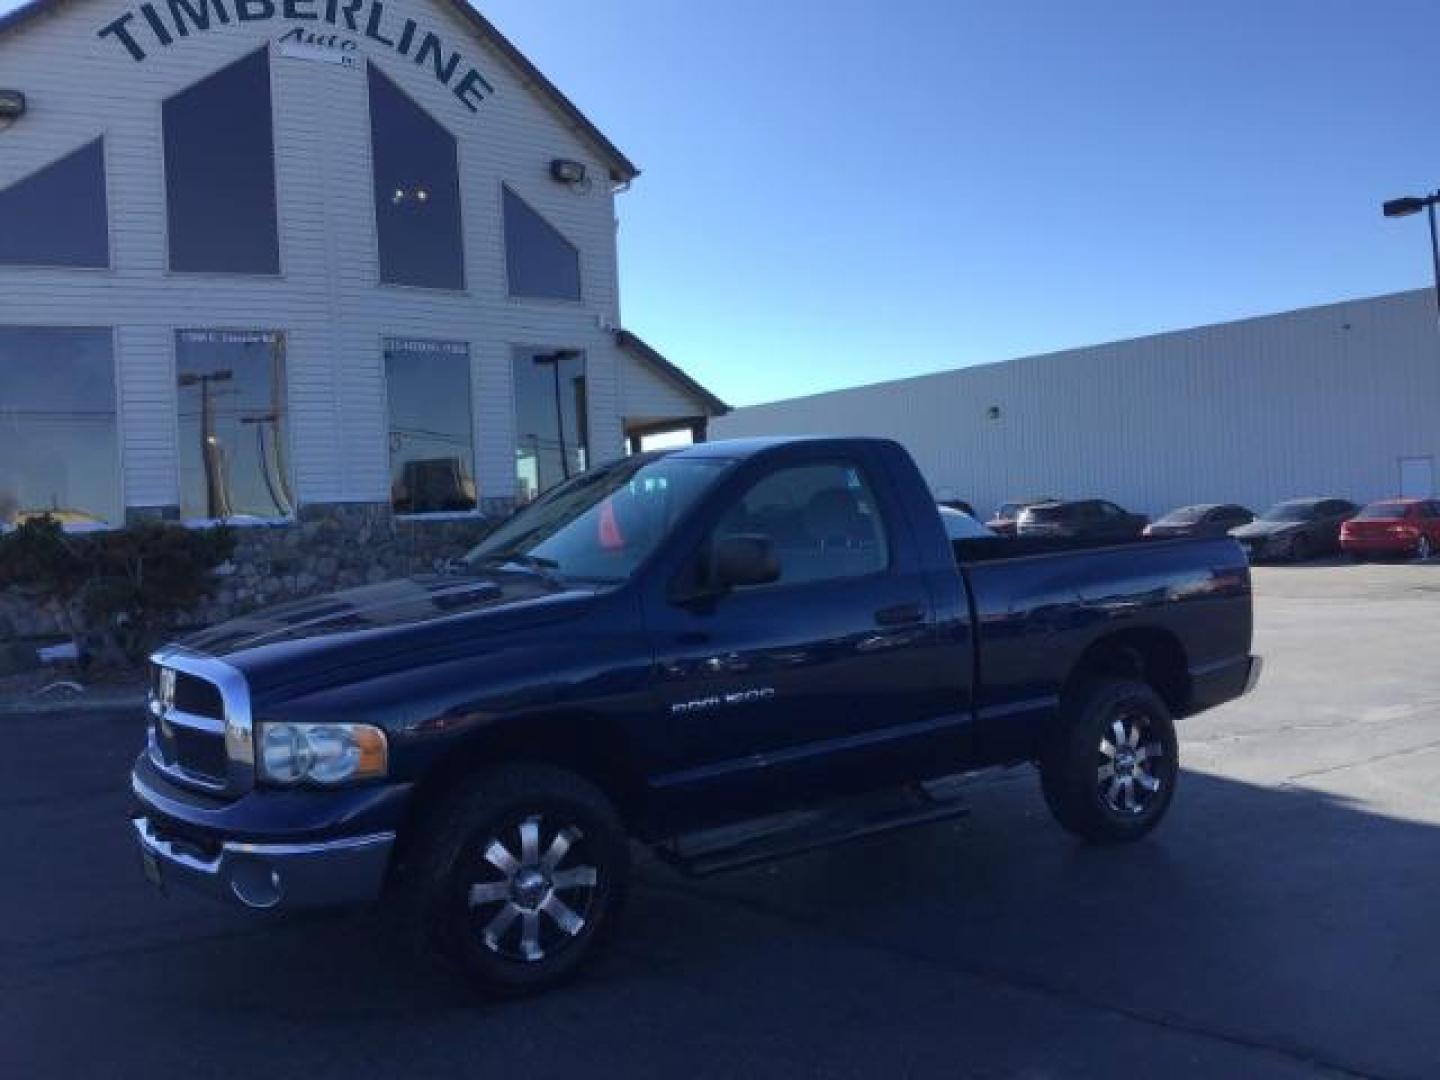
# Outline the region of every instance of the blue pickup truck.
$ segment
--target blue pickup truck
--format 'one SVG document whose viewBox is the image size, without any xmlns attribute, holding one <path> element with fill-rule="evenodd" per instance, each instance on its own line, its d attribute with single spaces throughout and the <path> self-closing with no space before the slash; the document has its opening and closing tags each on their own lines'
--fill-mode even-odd
<svg viewBox="0 0 1440 1080">
<path fill-rule="evenodd" d="M 493 994 L 537 992 L 572 975 L 613 927 L 625 892 L 632 840 L 688 873 L 710 873 L 965 812 L 950 777 L 986 767 L 1036 764 L 1046 802 L 1061 826 L 1091 843 L 1122 843 L 1143 837 L 1165 817 L 1179 777 L 1175 721 L 1242 695 L 1255 683 L 1249 567 L 1231 539 L 1135 541 L 1107 546 L 1046 539 L 949 540 L 923 478 L 901 446 L 873 439 L 774 439 L 717 443 L 627 458 L 570 480 L 518 514 L 446 572 L 280 607 L 210 629 L 154 655 L 147 746 L 133 768 L 134 830 L 146 874 L 159 885 L 194 887 L 251 909 L 349 906 L 384 899 L 418 938 Z"/>
</svg>

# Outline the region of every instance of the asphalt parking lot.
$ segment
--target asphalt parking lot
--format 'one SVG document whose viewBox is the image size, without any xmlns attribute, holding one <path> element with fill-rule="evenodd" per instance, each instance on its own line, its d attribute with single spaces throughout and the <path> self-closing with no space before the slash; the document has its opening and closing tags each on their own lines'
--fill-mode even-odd
<svg viewBox="0 0 1440 1080">
<path fill-rule="evenodd" d="M 0 1077 L 449 1075 L 537 1077 L 922 1076 L 1437 1076 L 1440 1064 L 1440 564 L 1257 569 L 1258 649 L 1268 657 L 1265 682 L 1253 697 L 1183 725 L 1184 778 L 1170 821 L 1147 843 L 1120 851 L 1081 848 L 1052 826 L 1028 770 L 975 782 L 971 818 L 698 884 L 645 865 L 616 944 L 577 986 L 543 999 L 501 1006 L 475 1005 L 455 985 L 409 969 L 367 916 L 259 923 L 183 894 L 162 898 L 141 881 L 125 822 L 127 764 L 139 742 L 139 717 L 95 714 L 0 718 Z"/>
</svg>

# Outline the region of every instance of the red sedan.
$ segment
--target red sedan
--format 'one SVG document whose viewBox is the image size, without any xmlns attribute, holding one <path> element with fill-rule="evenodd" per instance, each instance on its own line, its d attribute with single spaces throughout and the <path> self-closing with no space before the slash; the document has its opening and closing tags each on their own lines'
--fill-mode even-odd
<svg viewBox="0 0 1440 1080">
<path fill-rule="evenodd" d="M 1343 552 L 1358 560 L 1374 556 L 1407 556 L 1425 560 L 1440 550 L 1440 500 L 1392 499 L 1370 504 L 1342 526 L 1340 541 Z"/>
</svg>

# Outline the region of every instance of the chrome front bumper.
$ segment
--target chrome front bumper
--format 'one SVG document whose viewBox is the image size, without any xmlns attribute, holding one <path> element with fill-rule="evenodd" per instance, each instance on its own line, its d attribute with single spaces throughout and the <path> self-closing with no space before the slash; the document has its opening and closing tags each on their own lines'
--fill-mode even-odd
<svg viewBox="0 0 1440 1080">
<path fill-rule="evenodd" d="M 386 876 L 395 839 L 393 831 L 321 842 L 290 844 L 262 844 L 227 841 L 206 848 L 179 837 L 167 837 L 163 827 L 144 815 L 132 819 L 145 877 L 164 890 L 172 883 L 256 910 L 338 907 L 365 904 L 378 898 Z"/>
</svg>

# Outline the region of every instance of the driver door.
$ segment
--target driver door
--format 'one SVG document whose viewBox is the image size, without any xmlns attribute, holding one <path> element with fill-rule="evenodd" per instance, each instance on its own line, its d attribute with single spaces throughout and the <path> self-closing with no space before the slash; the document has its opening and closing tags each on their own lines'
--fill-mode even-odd
<svg viewBox="0 0 1440 1080">
<path fill-rule="evenodd" d="M 833 459 L 782 465 L 760 476 L 721 511 L 703 548 L 724 535 L 763 535 L 773 544 L 780 564 L 780 580 L 689 603 L 659 602 L 646 614 L 656 654 L 656 695 L 670 760 L 652 785 L 667 821 L 686 827 L 745 817 L 784 805 L 814 803 L 842 793 L 919 775 L 937 760 L 934 736 L 942 728 L 944 749 L 959 761 L 962 735 L 945 721 L 957 720 L 969 671 L 937 644 L 932 604 L 924 577 L 910 566 L 903 522 L 888 506 L 861 460 Z"/>
</svg>

